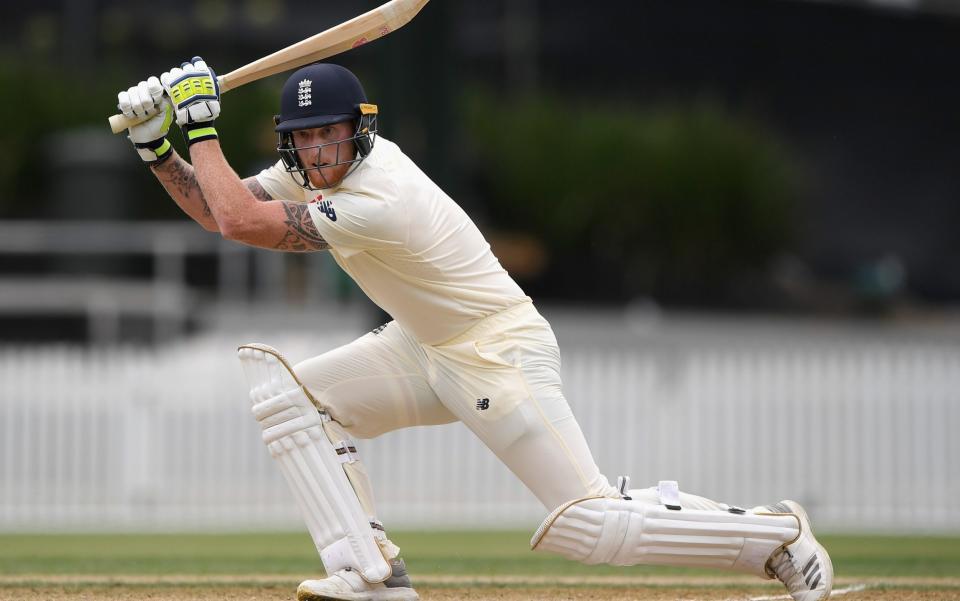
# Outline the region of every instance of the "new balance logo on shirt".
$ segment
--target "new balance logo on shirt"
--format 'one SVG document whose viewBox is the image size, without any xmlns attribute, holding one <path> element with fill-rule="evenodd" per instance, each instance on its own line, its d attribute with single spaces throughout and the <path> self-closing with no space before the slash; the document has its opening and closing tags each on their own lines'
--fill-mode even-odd
<svg viewBox="0 0 960 601">
<path fill-rule="evenodd" d="M 317 203 L 318 205 L 318 209 L 328 217 L 332 221 L 336 221 L 337 217 L 336 213 L 332 205 L 332 200 L 322 200 Z"/>
</svg>

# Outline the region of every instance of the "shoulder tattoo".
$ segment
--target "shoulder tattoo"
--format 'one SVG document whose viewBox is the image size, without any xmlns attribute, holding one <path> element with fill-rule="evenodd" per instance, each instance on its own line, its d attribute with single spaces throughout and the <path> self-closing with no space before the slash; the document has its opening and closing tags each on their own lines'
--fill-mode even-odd
<svg viewBox="0 0 960 601">
<path fill-rule="evenodd" d="M 298 251 L 310 251 L 325 250 L 330 248 L 329 244 L 322 238 L 313 221 L 306 204 L 282 201 L 286 217 L 285 222 L 287 229 L 282 240 L 276 246 L 277 250 Z"/>
</svg>

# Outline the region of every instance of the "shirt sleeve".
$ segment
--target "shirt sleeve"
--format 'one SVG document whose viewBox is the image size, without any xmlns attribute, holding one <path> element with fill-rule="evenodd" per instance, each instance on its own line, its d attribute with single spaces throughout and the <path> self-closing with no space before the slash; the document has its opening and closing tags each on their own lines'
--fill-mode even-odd
<svg viewBox="0 0 960 601">
<path fill-rule="evenodd" d="M 257 180 L 267 193 L 275 200 L 287 200 L 299 202 L 304 202 L 304 189 L 295 183 L 290 174 L 286 172 L 282 161 L 278 161 L 277 163 L 261 171 L 256 177 Z"/>
<path fill-rule="evenodd" d="M 339 189 L 336 193 L 314 199 L 308 205 L 311 216 L 321 236 L 341 255 L 348 256 L 368 250 L 401 247 L 407 243 L 409 218 L 404 204 L 396 191 L 396 187 L 387 174 L 373 170 L 364 174 L 362 185 Z"/>
</svg>

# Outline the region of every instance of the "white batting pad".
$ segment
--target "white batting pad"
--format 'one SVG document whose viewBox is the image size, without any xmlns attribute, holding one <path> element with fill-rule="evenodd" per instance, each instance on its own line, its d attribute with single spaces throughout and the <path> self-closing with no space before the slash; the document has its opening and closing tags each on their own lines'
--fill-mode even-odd
<svg viewBox="0 0 960 601">
<path fill-rule="evenodd" d="M 273 457 L 277 460 L 302 512 L 313 540 L 328 573 L 349 567 L 359 572 L 365 580 L 372 583 L 381 582 L 391 576 L 392 568 L 378 547 L 373 529 L 342 466 L 341 455 L 350 451 L 344 448 L 339 456 L 322 427 L 323 419 L 330 419 L 320 411 L 279 351 L 266 345 L 249 344 L 239 347 L 238 352 L 250 389 L 253 413 L 263 429 L 263 439 Z"/>
<path fill-rule="evenodd" d="M 715 568 L 735 571 L 770 578 L 765 569 L 766 562 L 777 549 L 794 541 L 800 535 L 799 519 L 792 515 L 757 514 L 740 510 L 736 512 L 681 509 L 669 509 L 663 505 L 625 498 L 591 498 L 573 501 L 562 506 L 549 515 L 534 535 L 531 545 L 534 550 L 552 551 L 570 559 L 589 564 L 604 563 L 623 566 L 646 564 Z"/>
</svg>

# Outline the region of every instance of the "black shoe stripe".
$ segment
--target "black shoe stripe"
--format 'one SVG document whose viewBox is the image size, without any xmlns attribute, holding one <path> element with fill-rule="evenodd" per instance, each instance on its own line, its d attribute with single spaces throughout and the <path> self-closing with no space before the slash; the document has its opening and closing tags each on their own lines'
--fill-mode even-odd
<svg viewBox="0 0 960 601">
<path fill-rule="evenodd" d="M 806 576 L 807 576 L 810 570 L 811 566 L 813 566 L 816 561 L 816 555 L 814 554 L 809 560 L 807 565 L 803 568 L 802 573 Z"/>
<path fill-rule="evenodd" d="M 818 583 L 820 579 L 820 571 L 818 565 L 817 569 L 813 570 L 810 575 L 806 578 L 806 582 L 811 589 L 815 587 L 811 583 L 815 578 Z"/>
<path fill-rule="evenodd" d="M 816 589 L 817 585 L 819 584 L 821 579 L 819 573 L 815 581 L 810 586 L 811 589 Z"/>
</svg>

